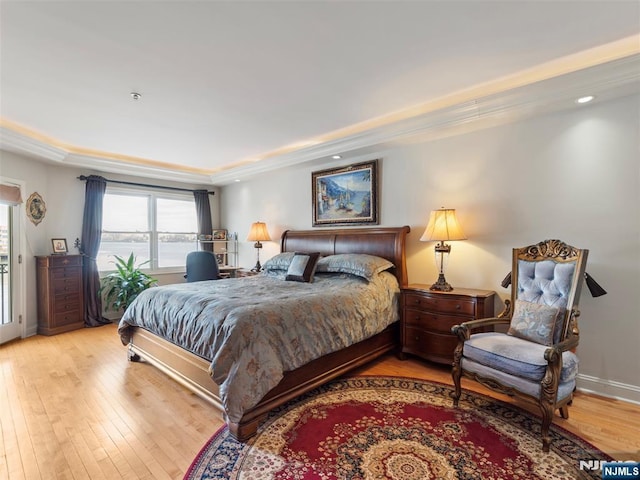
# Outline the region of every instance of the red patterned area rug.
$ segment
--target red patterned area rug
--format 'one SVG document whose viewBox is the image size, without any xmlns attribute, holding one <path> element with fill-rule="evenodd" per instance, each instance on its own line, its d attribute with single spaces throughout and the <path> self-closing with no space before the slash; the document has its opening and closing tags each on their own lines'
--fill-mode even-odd
<svg viewBox="0 0 640 480">
<path fill-rule="evenodd" d="M 203 448 L 185 476 L 185 480 L 226 479 L 241 480 L 382 479 L 405 480 L 447 479 L 508 480 L 600 479 L 600 473 L 579 470 L 580 460 L 612 460 L 609 456 L 559 426 L 551 426 L 552 446 L 548 455 L 542 452 L 539 419 L 524 410 L 470 391 L 464 391 L 458 408 L 453 408 L 450 393 L 453 387 L 428 381 L 391 377 L 357 377 L 334 381 L 292 401 L 272 413 L 253 439 L 244 445 L 230 437 L 226 426 L 219 430 Z"/>
</svg>

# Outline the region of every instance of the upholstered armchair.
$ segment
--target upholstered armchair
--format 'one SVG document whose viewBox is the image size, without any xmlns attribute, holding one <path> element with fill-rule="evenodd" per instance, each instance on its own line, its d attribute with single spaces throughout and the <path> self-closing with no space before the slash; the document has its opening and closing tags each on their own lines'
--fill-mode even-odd
<svg viewBox="0 0 640 480">
<path fill-rule="evenodd" d="M 550 444 L 549 430 L 555 411 L 559 410 L 563 418 L 568 418 L 568 409 L 575 387 L 579 361 L 575 351 L 579 341 L 577 320 L 579 315 L 578 305 L 588 252 L 568 245 L 559 240 L 546 240 L 535 245 L 513 249 L 511 299 L 505 301 L 505 309 L 498 317 L 471 321 L 453 327 L 452 332 L 460 339 L 454 354 L 452 374 L 455 387 L 453 402 L 457 407 L 461 392 L 461 376 L 474 380 L 496 391 L 510 395 L 518 394 L 538 404 L 542 415 L 541 431 L 543 451 L 548 452 Z M 475 329 L 503 324 L 507 332 L 473 333 Z"/>
</svg>

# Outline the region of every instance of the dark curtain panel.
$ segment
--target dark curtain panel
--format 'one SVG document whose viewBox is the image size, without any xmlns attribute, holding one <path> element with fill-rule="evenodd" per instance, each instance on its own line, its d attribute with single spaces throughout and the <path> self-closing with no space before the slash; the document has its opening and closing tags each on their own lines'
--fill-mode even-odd
<svg viewBox="0 0 640 480">
<path fill-rule="evenodd" d="M 100 287 L 100 281 L 96 258 L 100 247 L 103 215 L 103 200 L 106 189 L 106 180 L 100 176 L 92 175 L 86 178 L 85 198 L 81 245 L 81 252 L 84 256 L 83 269 L 83 286 L 85 301 L 85 325 L 91 327 L 103 325 L 112 322 L 102 317 L 102 301 L 98 291 Z"/>
<path fill-rule="evenodd" d="M 193 192 L 195 201 L 198 225 L 198 233 L 201 235 L 211 235 L 212 231 L 211 212 L 210 208 L 209 195 L 207 190 L 196 190 Z M 201 245 L 202 250 L 213 251 L 213 243 L 205 243 Z"/>
</svg>

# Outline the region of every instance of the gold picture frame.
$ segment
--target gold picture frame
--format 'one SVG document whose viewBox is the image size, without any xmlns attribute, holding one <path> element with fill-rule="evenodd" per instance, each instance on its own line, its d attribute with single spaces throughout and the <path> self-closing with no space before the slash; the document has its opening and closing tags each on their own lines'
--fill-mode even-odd
<svg viewBox="0 0 640 480">
<path fill-rule="evenodd" d="M 371 161 L 335 168 L 312 172 L 312 188 L 313 226 L 359 225 L 378 224 L 378 177 L 377 173 L 378 159 Z"/>
</svg>

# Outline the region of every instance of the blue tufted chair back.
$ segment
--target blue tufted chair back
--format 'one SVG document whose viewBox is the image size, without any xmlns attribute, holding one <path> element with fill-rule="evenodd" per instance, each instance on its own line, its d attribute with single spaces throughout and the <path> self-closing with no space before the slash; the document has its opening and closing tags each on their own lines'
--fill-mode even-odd
<svg viewBox="0 0 640 480">
<path fill-rule="evenodd" d="M 554 343 L 566 337 L 569 328 L 568 321 L 572 309 L 577 307 L 580 295 L 588 251 L 570 246 L 559 240 L 547 240 L 538 244 L 513 250 L 513 277 L 518 280 L 512 291 L 512 305 L 516 299 L 565 309 L 564 322 L 559 325 L 554 336 Z"/>
</svg>

